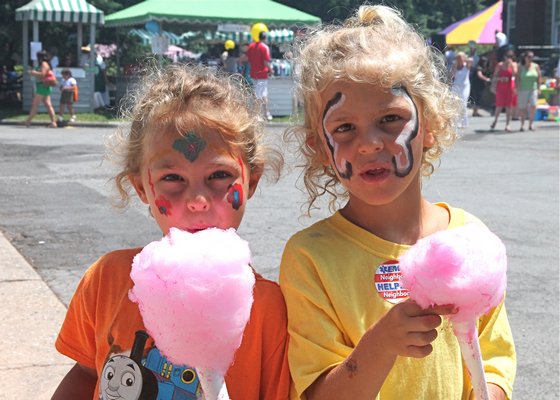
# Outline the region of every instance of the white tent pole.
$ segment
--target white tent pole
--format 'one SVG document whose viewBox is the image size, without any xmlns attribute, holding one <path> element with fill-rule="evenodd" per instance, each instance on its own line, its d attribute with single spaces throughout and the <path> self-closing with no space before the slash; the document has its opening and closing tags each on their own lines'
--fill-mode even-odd
<svg viewBox="0 0 560 400">
<path fill-rule="evenodd" d="M 77 52 L 76 65 L 80 65 L 81 57 L 81 48 L 83 44 L 83 35 L 82 22 L 78 22 L 77 25 Z"/>
<path fill-rule="evenodd" d="M 38 42 L 39 40 L 39 24 L 37 20 L 33 21 L 33 40 L 34 42 Z M 39 62 L 35 59 L 33 62 L 33 66 L 36 67 L 37 67 L 38 63 Z"/>
<path fill-rule="evenodd" d="M 22 34 L 23 44 L 23 60 L 22 58 L 23 63 L 24 71 L 26 71 L 28 67 L 29 63 L 29 51 L 30 53 L 29 44 L 29 31 L 28 20 L 24 18 L 23 23 L 23 30 Z"/>
<path fill-rule="evenodd" d="M 90 23 L 90 36 L 89 40 L 90 48 L 90 59 L 89 63 L 90 67 L 95 66 L 95 56 L 96 58 L 95 51 L 95 35 L 96 27 L 94 23 Z"/>
</svg>

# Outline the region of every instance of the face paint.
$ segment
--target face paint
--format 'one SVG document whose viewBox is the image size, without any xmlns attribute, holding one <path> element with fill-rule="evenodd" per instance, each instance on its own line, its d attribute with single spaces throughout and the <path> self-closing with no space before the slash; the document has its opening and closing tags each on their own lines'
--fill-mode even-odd
<svg viewBox="0 0 560 400">
<path fill-rule="evenodd" d="M 158 207 L 158 211 L 163 215 L 167 216 L 171 216 L 172 214 L 171 212 L 172 206 L 171 202 L 162 195 L 160 195 L 155 201 L 156 206 Z"/>
<path fill-rule="evenodd" d="M 415 104 L 405 88 L 401 86 L 391 88 L 394 95 L 403 97 L 409 104 L 412 111 L 412 117 L 395 140 L 395 143 L 401 147 L 401 151 L 393 157 L 393 163 L 395 167 L 395 175 L 399 177 L 404 177 L 408 175 L 412 169 L 414 162 L 411 145 L 411 141 L 417 136 L 419 129 L 418 112 Z"/>
<path fill-rule="evenodd" d="M 342 166 L 337 165 L 337 160 L 338 144 L 334 140 L 331 133 L 326 129 L 326 122 L 331 113 L 339 107 L 343 105 L 345 97 L 341 92 L 337 92 L 333 98 L 327 102 L 323 115 L 322 125 L 324 134 L 330 151 L 332 156 L 334 166 L 341 178 L 348 179 L 352 176 L 352 166 L 349 161 L 342 159 L 341 162 Z"/>
<path fill-rule="evenodd" d="M 185 157 L 185 158 L 191 162 L 194 162 L 205 147 L 206 143 L 203 139 L 194 132 L 188 132 L 185 136 L 179 139 L 175 140 L 172 146 L 172 148 L 182 153 Z"/>
<path fill-rule="evenodd" d="M 243 203 L 243 187 L 242 185 L 238 183 L 234 183 L 228 187 L 227 201 L 231 204 L 234 209 L 237 210 L 240 208 Z"/>
<path fill-rule="evenodd" d="M 151 190 L 153 196 L 155 197 L 155 190 L 154 185 L 152 179 L 151 173 L 151 169 L 148 169 L 148 180 Z"/>
<path fill-rule="evenodd" d="M 244 177 L 244 165 L 242 160 L 241 157 L 238 157 L 237 160 L 240 166 L 241 170 L 242 183 L 244 183 L 245 182 Z"/>
</svg>

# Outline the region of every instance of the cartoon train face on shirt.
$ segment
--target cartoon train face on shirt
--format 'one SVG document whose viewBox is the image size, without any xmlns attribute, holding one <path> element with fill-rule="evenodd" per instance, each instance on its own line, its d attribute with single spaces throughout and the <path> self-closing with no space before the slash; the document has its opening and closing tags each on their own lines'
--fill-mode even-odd
<svg viewBox="0 0 560 400">
<path fill-rule="evenodd" d="M 121 354 L 112 355 L 104 366 L 100 381 L 99 400 L 163 400 L 167 399 L 180 400 L 194 400 L 200 398 L 202 391 L 196 370 L 187 366 L 174 365 L 165 358 L 156 347 L 151 349 L 143 360 L 144 346 L 148 336 L 144 331 L 138 331 L 129 357 Z"/>
</svg>

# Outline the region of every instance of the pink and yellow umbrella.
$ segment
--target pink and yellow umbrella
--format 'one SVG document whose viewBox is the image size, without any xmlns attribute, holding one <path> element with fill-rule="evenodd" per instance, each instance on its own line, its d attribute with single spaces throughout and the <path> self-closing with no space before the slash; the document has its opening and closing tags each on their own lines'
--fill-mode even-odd
<svg viewBox="0 0 560 400">
<path fill-rule="evenodd" d="M 502 11 L 503 7 L 502 0 L 493 5 L 451 25 L 438 33 L 446 36 L 446 45 L 453 45 L 468 44 L 471 40 L 478 44 L 495 44 L 495 30 L 502 31 Z"/>
</svg>

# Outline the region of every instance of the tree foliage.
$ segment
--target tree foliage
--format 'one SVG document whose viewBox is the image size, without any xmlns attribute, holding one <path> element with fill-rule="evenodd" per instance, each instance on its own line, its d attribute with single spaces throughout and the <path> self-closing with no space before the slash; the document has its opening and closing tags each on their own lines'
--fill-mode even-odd
<svg viewBox="0 0 560 400">
<path fill-rule="evenodd" d="M 496 0 L 387 0 L 382 3 L 399 9 L 410 23 L 414 24 L 423 35 L 429 36 L 439 31 L 449 25 L 495 3 Z M 278 2 L 319 17 L 325 22 L 330 22 L 343 20 L 353 13 L 364 2 L 359 0 L 324 0 L 320 1 L 304 0 L 275 0 Z"/>
<path fill-rule="evenodd" d="M 387 0 L 383 3 L 400 9 L 407 20 L 416 26 L 421 33 L 428 36 L 461 19 L 495 3 L 496 0 Z M 348 17 L 362 4 L 364 0 L 275 0 L 275 1 L 319 17 L 325 22 L 340 21 Z M 3 0 L 0 5 L 0 41 L 3 45 L 1 59 L 5 60 L 14 52 L 21 53 L 22 45 L 22 27 L 21 22 L 15 20 L 15 13 L 16 9 L 28 3 L 30 0 Z M 76 24 L 60 23 L 52 24 L 40 23 L 40 37 L 46 49 L 58 48 L 60 54 L 76 47 Z M 107 15 L 111 14 L 119 10 L 141 2 L 143 0 L 88 0 L 91 4 L 100 9 Z M 97 40 L 102 43 L 108 43 L 114 40 L 114 30 L 101 28 L 97 32 Z M 84 38 L 88 38 L 87 33 Z"/>
</svg>

